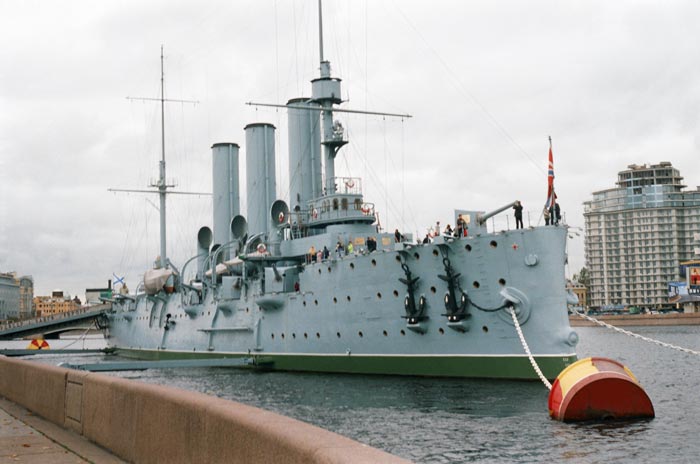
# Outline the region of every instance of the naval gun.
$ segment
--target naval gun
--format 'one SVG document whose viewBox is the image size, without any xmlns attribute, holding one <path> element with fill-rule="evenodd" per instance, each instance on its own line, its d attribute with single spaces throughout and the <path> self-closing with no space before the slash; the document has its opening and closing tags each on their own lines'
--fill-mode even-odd
<svg viewBox="0 0 700 464">
<path fill-rule="evenodd" d="M 484 226 L 487 220 L 496 215 L 512 207 L 516 204 L 518 200 L 517 200 L 490 212 L 482 215 L 477 215 L 477 221 L 479 226 Z"/>
</svg>

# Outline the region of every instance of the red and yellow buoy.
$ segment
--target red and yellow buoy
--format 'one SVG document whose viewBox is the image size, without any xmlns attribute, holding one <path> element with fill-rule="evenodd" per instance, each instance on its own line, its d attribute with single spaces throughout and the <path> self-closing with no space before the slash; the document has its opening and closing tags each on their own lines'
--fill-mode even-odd
<svg viewBox="0 0 700 464">
<path fill-rule="evenodd" d="M 618 419 L 651 418 L 655 416 L 654 409 L 650 399 L 630 370 L 620 363 L 607 358 L 593 357 L 579 360 L 562 371 L 555 381 L 550 392 L 548 404 L 550 417 L 566 422 L 602 419 Z"/>
<path fill-rule="evenodd" d="M 48 349 L 50 348 L 49 344 L 42 338 L 38 338 L 40 339 L 33 339 L 30 343 L 27 349 L 33 350 L 37 350 Z"/>
</svg>

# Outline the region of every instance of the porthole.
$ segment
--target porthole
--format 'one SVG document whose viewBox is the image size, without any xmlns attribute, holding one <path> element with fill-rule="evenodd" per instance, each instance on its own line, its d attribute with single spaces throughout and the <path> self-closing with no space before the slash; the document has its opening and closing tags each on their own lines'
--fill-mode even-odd
<svg viewBox="0 0 700 464">
<path fill-rule="evenodd" d="M 400 333 L 402 336 L 405 336 L 406 334 L 405 330 L 401 330 Z"/>
<path fill-rule="evenodd" d="M 505 286 L 506 284 L 506 280 L 502 278 L 500 279 L 498 280 L 500 281 L 498 281 L 500 285 Z"/>
<path fill-rule="evenodd" d="M 496 241 L 494 240 L 493 239 L 490 243 L 490 246 L 493 248 L 497 248 L 498 245 Z"/>
<path fill-rule="evenodd" d="M 319 275 L 320 274 L 322 273 L 322 272 L 320 268 L 318 270 Z"/>
<path fill-rule="evenodd" d="M 341 338 L 341 336 L 340 332 L 338 332 L 336 333 L 337 337 L 337 338 Z"/>
<path fill-rule="evenodd" d="M 350 268 L 352 269 L 356 268 L 355 267 L 354 263 L 350 263 Z"/>
<path fill-rule="evenodd" d="M 308 334 L 306 333 L 304 333 L 304 338 L 307 339 L 308 338 Z"/>
<path fill-rule="evenodd" d="M 467 252 L 471 252 L 472 250 L 472 246 L 469 244 L 468 243 L 465 247 L 465 249 Z"/>
<path fill-rule="evenodd" d="M 352 301 L 351 300 L 351 296 L 347 295 L 349 296 L 346 297 L 348 302 Z"/>
<path fill-rule="evenodd" d="M 380 299 L 382 298 L 382 295 L 379 291 L 377 294 L 377 298 Z"/>
<path fill-rule="evenodd" d="M 320 333 L 317 332 L 316 335 L 317 339 L 320 339 Z"/>
<path fill-rule="evenodd" d="M 488 333 L 489 330 L 487 326 L 482 326 L 482 330 L 484 333 Z"/>
<path fill-rule="evenodd" d="M 335 296 L 333 299 L 334 304 L 335 303 L 337 303 L 337 299 Z"/>
<path fill-rule="evenodd" d="M 317 307 L 318 305 L 318 300 L 314 300 L 314 303 Z"/>
<path fill-rule="evenodd" d="M 388 332 L 385 330 L 384 329 L 383 334 L 386 338 L 388 336 Z"/>
<path fill-rule="evenodd" d="M 434 249 L 432 253 L 433 255 L 437 257 L 438 255 L 439 257 L 439 253 L 437 249 Z"/>
<path fill-rule="evenodd" d="M 432 286 L 430 288 L 431 293 L 435 294 L 436 292 L 436 287 Z"/>
<path fill-rule="evenodd" d="M 295 339 L 296 337 L 295 333 L 292 333 L 292 338 Z"/>
<path fill-rule="evenodd" d="M 361 339 L 363 337 L 363 333 L 364 332 L 360 331 L 359 330 L 358 335 Z"/>
<path fill-rule="evenodd" d="M 374 259 L 372 259 L 371 262 L 372 266 L 376 266 L 377 264 L 376 260 Z"/>
<path fill-rule="evenodd" d="M 285 336 L 283 332 L 281 335 L 282 340 L 283 339 L 285 339 Z"/>
<path fill-rule="evenodd" d="M 445 333 L 443 328 L 439 328 L 438 332 L 442 335 L 444 335 L 444 333 Z"/>
<path fill-rule="evenodd" d="M 420 255 L 417 252 L 415 254 L 414 252 L 414 257 L 417 261 L 418 260 L 420 259 Z"/>
<path fill-rule="evenodd" d="M 306 305 L 306 301 L 303 301 L 302 304 L 305 308 Z"/>
<path fill-rule="evenodd" d="M 330 274 L 331 271 L 331 267 L 328 267 L 327 270 Z"/>
<path fill-rule="evenodd" d="M 247 306 L 246 308 L 246 313 L 250 312 L 249 311 L 249 309 Z"/>
<path fill-rule="evenodd" d="M 474 281 L 473 283 L 473 287 L 475 288 L 479 288 L 480 287 L 480 283 L 478 281 Z"/>
<path fill-rule="evenodd" d="M 271 336 L 272 339 L 276 338 L 275 337 L 274 333 L 272 333 Z"/>
<path fill-rule="evenodd" d="M 399 296 L 399 294 L 397 290 L 394 290 L 393 293 L 394 296 L 397 297 Z"/>
</svg>

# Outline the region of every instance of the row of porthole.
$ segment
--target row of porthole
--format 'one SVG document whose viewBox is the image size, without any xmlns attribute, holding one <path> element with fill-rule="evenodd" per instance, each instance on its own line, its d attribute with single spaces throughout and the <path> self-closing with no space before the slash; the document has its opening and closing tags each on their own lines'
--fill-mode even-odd
<svg viewBox="0 0 700 464">
<path fill-rule="evenodd" d="M 495 240 L 490 242 L 490 246 L 493 248 L 497 248 L 498 244 Z M 465 249 L 468 253 L 472 251 L 472 246 L 469 244 L 465 245 Z M 413 255 L 416 260 L 420 260 L 420 254 L 416 252 Z M 433 249 L 433 255 L 437 257 L 439 253 L 437 249 Z M 372 266 L 376 266 L 377 264 L 376 260 L 372 258 L 371 262 Z M 349 266 L 353 270 L 355 267 L 355 265 L 352 261 Z M 401 256 L 397 254 L 396 259 L 399 262 L 401 262 Z M 326 268 L 329 273 L 332 271 L 330 266 Z M 321 269 L 319 268 L 317 273 L 321 274 Z"/>
<path fill-rule="evenodd" d="M 443 336 L 446 332 L 444 328 L 439 328 L 438 333 Z M 363 331 L 359 331 L 357 335 L 360 339 L 364 337 Z M 483 326 L 482 331 L 487 334 L 489 330 L 487 326 Z M 399 331 L 401 336 L 405 336 L 407 332 L 403 329 Z M 381 333 L 384 337 L 388 337 L 389 333 L 385 330 Z M 309 335 L 306 332 L 302 334 L 304 339 L 308 339 Z M 316 332 L 315 335 L 317 339 L 321 338 L 320 332 Z M 341 333 L 336 331 L 336 337 L 341 339 Z M 284 340 L 286 335 L 282 332 L 279 337 Z M 271 339 L 275 340 L 275 334 L 271 332 Z M 296 340 L 296 333 L 292 333 L 292 338 Z M 420 335 L 424 335 L 426 333 L 420 333 Z"/>
<path fill-rule="evenodd" d="M 473 281 L 473 288 L 479 288 L 481 284 L 477 281 Z M 502 278 L 498 281 L 500 285 L 505 286 L 506 284 L 506 280 Z M 434 294 L 437 292 L 436 287 L 432 286 L 430 288 L 430 292 Z M 399 293 L 396 289 L 393 292 L 394 297 L 399 297 Z M 382 293 L 378 292 L 376 295 L 378 299 L 382 299 Z M 351 296 L 347 295 L 346 300 L 351 303 Z M 337 304 L 338 302 L 337 297 L 333 297 L 333 302 Z M 318 306 L 318 300 L 316 299 L 313 301 L 314 305 Z M 307 302 L 305 300 L 301 302 L 303 306 L 307 306 Z"/>
</svg>

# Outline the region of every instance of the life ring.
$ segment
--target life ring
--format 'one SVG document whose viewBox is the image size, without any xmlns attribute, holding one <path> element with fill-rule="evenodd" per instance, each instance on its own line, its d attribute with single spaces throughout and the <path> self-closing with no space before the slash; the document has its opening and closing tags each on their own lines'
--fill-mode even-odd
<svg viewBox="0 0 700 464">
<path fill-rule="evenodd" d="M 370 215 L 368 214 L 371 212 L 371 208 L 367 205 L 363 205 L 361 209 L 362 213 L 366 215 Z"/>
<path fill-rule="evenodd" d="M 318 210 L 315 208 L 313 208 L 312 211 L 312 217 L 315 219 L 319 218 L 318 217 Z"/>
<path fill-rule="evenodd" d="M 280 212 L 278 216 L 278 220 L 280 224 L 284 222 L 285 218 L 285 216 L 283 212 Z"/>
<path fill-rule="evenodd" d="M 355 185 L 354 180 L 350 179 L 349 179 L 345 181 L 345 183 L 346 187 L 350 189 L 354 188 Z"/>
</svg>

